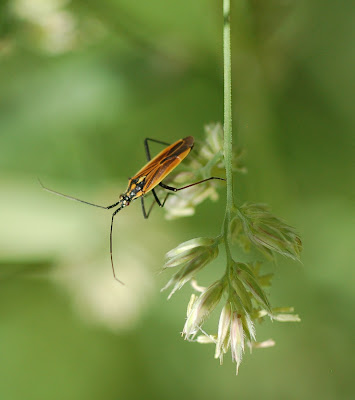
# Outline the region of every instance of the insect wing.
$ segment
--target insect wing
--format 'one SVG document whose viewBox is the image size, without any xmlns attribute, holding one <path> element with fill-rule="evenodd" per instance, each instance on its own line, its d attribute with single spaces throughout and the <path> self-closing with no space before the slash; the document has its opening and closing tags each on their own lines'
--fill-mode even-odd
<svg viewBox="0 0 355 400">
<path fill-rule="evenodd" d="M 160 165 L 155 168 L 146 178 L 145 184 L 143 189 L 145 193 L 149 192 L 151 190 L 159 184 L 175 167 L 179 165 L 182 160 L 176 156 L 175 156 L 168 159 L 161 161 Z"/>
<path fill-rule="evenodd" d="M 131 181 L 144 179 L 143 193 L 140 193 L 140 195 L 147 193 L 155 187 L 189 154 L 193 146 L 194 140 L 192 136 L 179 140 L 166 148 L 145 165 L 135 176 L 131 178 L 129 186 L 130 188 Z"/>
</svg>

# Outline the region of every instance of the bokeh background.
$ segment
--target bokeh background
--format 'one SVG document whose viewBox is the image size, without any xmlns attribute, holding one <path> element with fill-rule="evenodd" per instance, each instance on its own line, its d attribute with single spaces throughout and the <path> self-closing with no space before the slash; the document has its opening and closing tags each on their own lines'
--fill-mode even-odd
<svg viewBox="0 0 355 400">
<path fill-rule="evenodd" d="M 1 0 L 0 7 L 0 399 L 219 399 L 354 399 L 353 379 L 354 295 L 353 274 L 354 206 L 350 199 L 354 192 L 351 156 L 354 136 L 354 5 L 351 1 L 313 0 L 232 1 L 234 141 L 247 150 L 248 175 L 235 175 L 235 191 L 238 201 L 266 202 L 300 232 L 304 241 L 303 265 L 279 259 L 270 298 L 274 306 L 293 305 L 302 319 L 300 324 L 269 322 L 257 327 L 257 340 L 275 339 L 276 347 L 246 354 L 237 377 L 228 356 L 221 367 L 213 357 L 213 347 L 184 342 L 180 337 L 191 288 L 185 288 L 168 301 L 160 290 L 170 274 L 157 275 L 166 251 L 191 237 L 218 234 L 223 216 L 224 194 L 217 203 L 206 201 L 191 218 L 166 221 L 163 210 L 156 208 L 148 222 L 142 218 L 139 204 L 132 205 L 117 217 L 114 233 L 114 251 L 120 278 L 128 284 L 123 288 L 112 280 L 108 249 L 110 213 L 59 198 L 41 190 L 36 177 L 52 188 L 102 205 L 112 204 L 126 188 L 127 179 L 145 163 L 143 138 L 151 137 L 169 142 L 190 135 L 202 140 L 204 124 L 223 120 L 222 0 L 169 1 L 89 0 Z M 210 267 L 205 279 L 223 273 L 223 257 Z"/>
</svg>

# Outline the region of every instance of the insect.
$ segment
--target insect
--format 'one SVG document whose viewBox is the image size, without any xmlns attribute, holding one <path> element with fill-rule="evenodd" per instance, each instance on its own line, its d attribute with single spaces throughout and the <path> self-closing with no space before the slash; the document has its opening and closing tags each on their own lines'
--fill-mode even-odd
<svg viewBox="0 0 355 400">
<path fill-rule="evenodd" d="M 170 193 L 167 193 L 165 199 L 161 202 L 158 197 L 154 188 L 158 185 L 171 192 L 176 192 L 202 183 L 213 179 L 222 180 L 226 180 L 218 177 L 212 177 L 178 188 L 172 187 L 167 185 L 162 182 L 165 177 L 182 162 L 185 157 L 189 154 L 194 145 L 194 139 L 191 135 L 187 137 L 179 140 L 170 145 L 167 143 L 153 139 L 146 138 L 144 142 L 145 150 L 148 161 L 146 165 L 137 172 L 133 177 L 129 179 L 128 186 L 125 192 L 119 196 L 119 200 L 114 204 L 107 206 L 102 206 L 73 197 L 50 189 L 46 187 L 39 181 L 43 189 L 54 194 L 76 201 L 96 207 L 108 210 L 117 207 L 112 215 L 110 230 L 110 253 L 112 270 L 114 279 L 123 284 L 116 276 L 113 259 L 112 250 L 112 234 L 114 217 L 124 208 L 130 205 L 131 202 L 139 198 L 141 199 L 142 212 L 145 219 L 149 217 L 150 213 L 155 202 L 161 207 L 163 207 Z M 148 143 L 149 141 L 168 146 L 151 160 L 150 151 Z M 155 199 L 147 213 L 145 207 L 144 196 L 151 191 Z"/>
</svg>

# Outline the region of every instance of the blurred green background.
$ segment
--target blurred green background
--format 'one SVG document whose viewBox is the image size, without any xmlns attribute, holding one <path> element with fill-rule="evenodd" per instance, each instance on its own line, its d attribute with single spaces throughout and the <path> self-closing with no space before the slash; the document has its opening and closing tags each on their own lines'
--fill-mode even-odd
<svg viewBox="0 0 355 400">
<path fill-rule="evenodd" d="M 59 198 L 41 190 L 36 177 L 53 189 L 104 205 L 112 204 L 126 188 L 127 179 L 145 163 L 143 139 L 148 136 L 168 142 L 190 135 L 203 139 L 203 125 L 223 119 L 222 2 L 210 0 L 181 1 L 77 0 L 2 0 L 0 7 L 0 337 L 0 399 L 260 399 L 354 399 L 353 378 L 354 297 L 352 281 L 354 222 L 352 151 L 354 127 L 354 5 L 351 1 L 313 0 L 232 1 L 234 140 L 247 150 L 248 176 L 235 175 L 235 191 L 238 201 L 266 202 L 300 232 L 304 241 L 303 265 L 279 259 L 271 294 L 273 306 L 293 305 L 303 320 L 298 324 L 267 323 L 257 327 L 257 340 L 276 339 L 276 347 L 246 354 L 237 377 L 229 356 L 222 367 L 213 358 L 213 347 L 184 342 L 180 337 L 191 288 L 184 288 L 167 303 L 166 294 L 159 291 L 170 274 L 156 275 L 166 251 L 188 238 L 218 234 L 223 217 L 224 195 L 218 203 L 204 202 L 193 217 L 166 222 L 163 211 L 156 208 L 148 222 L 142 218 L 139 204 L 132 205 L 117 217 L 114 233 L 114 252 L 119 276 L 128 286 L 118 286 L 111 276 L 108 247 L 110 213 Z M 210 266 L 206 278 L 223 273 L 223 257 Z"/>
</svg>

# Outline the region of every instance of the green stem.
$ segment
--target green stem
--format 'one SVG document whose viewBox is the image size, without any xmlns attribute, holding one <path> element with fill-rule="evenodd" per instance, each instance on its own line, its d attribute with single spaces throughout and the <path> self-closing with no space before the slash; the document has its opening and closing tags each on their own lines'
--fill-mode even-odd
<svg viewBox="0 0 355 400">
<path fill-rule="evenodd" d="M 225 238 L 225 244 L 227 256 L 227 264 L 229 265 L 232 259 L 228 241 L 228 230 L 230 222 L 232 209 L 233 209 L 233 187 L 232 164 L 232 104 L 231 81 L 231 43 L 230 0 L 223 0 L 223 16 L 224 20 L 223 31 L 223 47 L 224 69 L 224 155 L 226 174 L 227 194 L 225 215 L 223 229 L 223 234 Z"/>
</svg>

